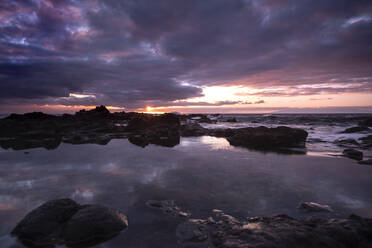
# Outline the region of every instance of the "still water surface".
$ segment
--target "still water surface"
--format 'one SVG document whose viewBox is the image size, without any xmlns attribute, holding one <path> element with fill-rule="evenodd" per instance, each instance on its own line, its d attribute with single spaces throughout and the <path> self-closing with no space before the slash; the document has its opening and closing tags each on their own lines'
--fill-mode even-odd
<svg viewBox="0 0 372 248">
<path fill-rule="evenodd" d="M 147 208 L 145 201 L 152 199 L 158 200 L 171 199 L 183 210 L 192 213 L 192 218 L 204 218 L 210 216 L 213 208 L 222 209 L 227 213 L 240 218 L 248 216 L 270 215 L 282 213 L 296 217 L 307 216 L 295 209 L 301 201 L 313 201 L 330 205 L 335 211 L 322 217 L 345 217 L 352 213 L 372 217 L 372 166 L 360 165 L 352 160 L 340 157 L 300 155 L 291 155 L 272 153 L 263 153 L 241 148 L 231 147 L 224 138 L 205 137 L 182 138 L 179 146 L 169 148 L 152 145 L 145 148 L 134 146 L 126 140 L 113 140 L 105 146 L 92 144 L 80 145 L 61 144 L 56 150 L 34 149 L 20 151 L 0 150 L 0 247 L 11 248 L 24 247 L 7 235 L 20 219 L 31 210 L 48 200 L 59 198 L 71 198 L 80 203 L 92 203 L 104 205 L 122 210 L 129 217 L 129 228 L 114 239 L 95 247 L 177 247 L 175 229 L 181 218 L 169 216 L 156 209 Z"/>
</svg>

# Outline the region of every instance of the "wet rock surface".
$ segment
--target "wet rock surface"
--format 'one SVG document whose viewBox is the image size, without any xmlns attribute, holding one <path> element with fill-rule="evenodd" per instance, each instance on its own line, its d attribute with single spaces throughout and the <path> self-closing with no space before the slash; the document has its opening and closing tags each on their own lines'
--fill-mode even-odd
<svg viewBox="0 0 372 248">
<path fill-rule="evenodd" d="M 163 211 L 164 213 L 174 215 L 172 216 L 185 217 L 189 217 L 190 215 L 190 213 L 183 211 L 176 205 L 174 200 L 148 200 L 146 203 L 147 206 L 153 208 L 158 209 Z"/>
<path fill-rule="evenodd" d="M 53 247 L 64 244 L 70 247 L 86 247 L 103 242 L 115 236 L 128 226 L 127 218 L 122 212 L 99 205 L 80 205 L 70 199 L 57 199 L 45 203 L 39 207 L 33 210 L 24 217 L 11 232 L 11 235 L 17 237 L 19 241 L 27 247 Z"/>
<path fill-rule="evenodd" d="M 331 212 L 333 211 L 330 206 L 326 205 L 318 204 L 320 203 L 310 202 L 302 202 L 298 207 L 298 209 L 303 211 L 310 212 Z"/>
<path fill-rule="evenodd" d="M 343 151 L 343 155 L 346 157 L 356 160 L 362 160 L 363 158 L 363 152 L 353 149 L 349 148 L 348 149 L 344 149 Z"/>
<path fill-rule="evenodd" d="M 209 247 L 222 248 L 235 248 L 260 247 L 264 248 L 313 247 L 341 248 L 352 247 L 370 247 L 372 244 L 372 219 L 365 219 L 355 215 L 351 215 L 348 219 L 322 219 L 313 217 L 302 219 L 295 219 L 285 215 L 278 215 L 270 217 L 255 217 L 244 220 L 239 220 L 220 211 L 214 211 L 214 216 L 205 220 L 201 219 L 189 219 L 178 226 L 176 232 L 180 247 L 192 247 L 205 248 Z"/>
</svg>

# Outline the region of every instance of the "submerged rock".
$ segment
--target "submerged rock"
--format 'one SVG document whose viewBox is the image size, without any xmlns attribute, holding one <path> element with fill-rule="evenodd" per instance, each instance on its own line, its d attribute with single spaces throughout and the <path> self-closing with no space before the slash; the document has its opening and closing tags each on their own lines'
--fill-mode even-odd
<svg viewBox="0 0 372 248">
<path fill-rule="evenodd" d="M 53 247 L 58 244 L 59 245 L 65 244 L 69 247 L 85 247 L 105 241 L 116 235 L 128 226 L 128 222 L 126 216 L 118 210 L 111 209 L 103 206 L 95 205 L 80 205 L 70 199 L 57 199 L 45 203 L 27 214 L 17 225 L 10 234 L 16 236 L 23 244 L 29 247 Z"/>
<path fill-rule="evenodd" d="M 312 202 L 302 202 L 298 207 L 298 209 L 308 212 L 332 212 L 332 211 L 331 207 L 327 205 L 323 205 L 318 203 Z"/>
<path fill-rule="evenodd" d="M 366 119 L 359 122 L 359 125 L 363 126 L 367 126 L 371 127 L 372 125 L 372 117 L 368 117 L 370 118 L 366 118 Z"/>
<path fill-rule="evenodd" d="M 360 138 L 359 140 L 362 142 L 362 147 L 367 148 L 372 147 L 372 135 L 368 135 L 368 136 Z"/>
<path fill-rule="evenodd" d="M 343 151 L 343 155 L 346 157 L 357 160 L 362 160 L 363 158 L 363 152 L 353 149 L 349 148 L 348 149 L 344 149 Z"/>
<path fill-rule="evenodd" d="M 372 165 L 372 159 L 368 159 L 366 160 L 362 160 L 358 162 L 359 164 L 368 165 Z"/>
<path fill-rule="evenodd" d="M 184 211 L 180 211 L 182 210 L 175 204 L 174 200 L 148 200 L 146 203 L 147 206 L 161 210 L 165 213 L 180 217 L 188 217 L 190 214 Z"/>
<path fill-rule="evenodd" d="M 350 146 L 354 147 L 358 147 L 359 145 L 359 143 L 354 139 L 338 139 L 340 140 L 336 140 L 334 143 L 340 146 L 345 147 L 350 147 Z"/>
<path fill-rule="evenodd" d="M 246 248 L 250 247 L 279 248 L 299 247 L 304 248 L 324 247 L 331 248 L 366 247 L 372 247 L 372 219 L 364 219 L 358 216 L 352 215 L 347 219 L 323 219 L 317 218 L 295 219 L 285 215 L 280 215 L 269 217 L 255 217 L 242 221 L 237 220 L 233 217 L 223 213 L 218 213 L 216 217 L 205 220 L 197 219 L 189 219 L 179 225 L 176 232 L 179 243 L 181 247 L 194 247 L 205 248 L 209 247 L 220 248 Z"/>
<path fill-rule="evenodd" d="M 366 126 L 357 126 L 349 128 L 345 129 L 343 132 L 340 133 L 354 133 L 358 132 L 369 131 L 370 129 Z"/>
<path fill-rule="evenodd" d="M 237 122 L 237 119 L 235 118 L 230 118 L 226 120 L 226 122 L 235 123 Z"/>
</svg>

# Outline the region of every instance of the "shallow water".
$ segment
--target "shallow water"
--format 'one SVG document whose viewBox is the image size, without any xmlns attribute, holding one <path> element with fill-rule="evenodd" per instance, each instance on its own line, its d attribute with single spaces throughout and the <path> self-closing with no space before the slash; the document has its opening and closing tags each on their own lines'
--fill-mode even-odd
<svg viewBox="0 0 372 248">
<path fill-rule="evenodd" d="M 335 211 L 330 214 L 317 215 L 327 217 L 345 217 L 352 213 L 372 217 L 372 183 L 371 179 L 372 166 L 360 165 L 354 161 L 343 157 L 319 156 L 315 153 L 311 155 L 289 155 L 273 153 L 264 153 L 230 146 L 224 138 L 204 137 L 182 138 L 180 145 L 170 148 L 151 145 L 145 148 L 132 145 L 126 139 L 114 140 L 104 146 L 92 144 L 80 145 L 61 144 L 57 149 L 49 151 L 41 148 L 20 151 L 0 150 L 0 247 L 9 248 L 23 247 L 7 235 L 20 219 L 28 212 L 47 200 L 70 197 L 80 203 L 97 203 L 122 210 L 129 217 L 129 228 L 114 239 L 95 247 L 176 247 L 175 228 L 182 218 L 170 216 L 156 209 L 147 208 L 145 201 L 152 199 L 158 200 L 173 199 L 182 210 L 192 213 L 192 218 L 204 218 L 210 216 L 212 209 L 220 209 L 239 218 L 262 215 L 270 215 L 282 213 L 297 217 L 309 215 L 299 212 L 296 208 L 301 201 L 313 201 L 330 205 Z"/>
</svg>

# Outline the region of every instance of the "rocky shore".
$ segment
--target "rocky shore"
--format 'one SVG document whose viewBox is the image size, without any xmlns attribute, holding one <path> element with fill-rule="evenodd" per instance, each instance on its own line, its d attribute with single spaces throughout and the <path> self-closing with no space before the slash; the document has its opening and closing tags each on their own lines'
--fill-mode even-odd
<svg viewBox="0 0 372 248">
<path fill-rule="evenodd" d="M 181 247 L 205 248 L 209 247 L 222 248 L 288 248 L 292 247 L 313 248 L 331 248 L 372 247 L 372 220 L 353 215 L 346 219 L 327 219 L 312 217 L 301 219 L 297 219 L 284 215 L 279 215 L 268 217 L 252 217 L 245 220 L 238 220 L 232 216 L 226 214 L 219 210 L 213 210 L 213 216 L 206 219 L 189 219 L 178 226 L 176 233 L 179 243 Z"/>
<path fill-rule="evenodd" d="M 180 137 L 201 136 L 206 135 L 226 138 L 231 145 L 260 150 L 270 150 L 279 151 L 295 147 L 304 147 L 308 134 L 305 130 L 280 126 L 276 128 L 259 127 L 255 128 L 219 129 L 205 129 L 199 123 L 211 123 L 216 122 L 203 115 L 184 115 L 166 114 L 158 115 L 130 112 L 110 113 L 103 105 L 89 111 L 81 110 L 73 115 L 65 114 L 61 116 L 50 115 L 38 112 L 23 114 L 24 115 L 13 114 L 0 120 L 0 146 L 5 149 L 11 148 L 17 150 L 41 147 L 48 149 L 55 149 L 60 143 L 83 144 L 89 143 L 100 144 L 106 144 L 113 138 L 127 138 L 131 143 L 143 147 L 152 144 L 169 147 L 179 144 Z"/>
<path fill-rule="evenodd" d="M 163 210 L 164 221 L 168 218 L 179 218 L 179 223 L 171 235 L 176 235 L 178 247 L 187 248 L 289 248 L 293 247 L 344 248 L 357 247 L 363 248 L 372 247 L 372 220 L 355 215 L 351 215 L 346 219 L 333 219 L 319 218 L 314 216 L 300 219 L 296 219 L 283 214 L 265 217 L 250 217 L 240 220 L 217 209 L 213 210 L 210 217 L 203 219 L 191 218 L 191 214 L 178 207 L 173 200 L 150 200 L 145 203 L 148 207 Z M 57 199 L 45 203 L 27 214 L 10 233 L 27 247 L 55 247 L 55 245 L 64 245 L 77 248 L 88 247 L 104 242 L 112 238 L 128 227 L 127 217 L 121 211 L 98 205 L 80 205 L 70 199 Z M 329 206 L 311 202 L 305 202 L 300 204 L 298 208 L 301 211 L 312 212 L 333 211 Z"/>
</svg>

